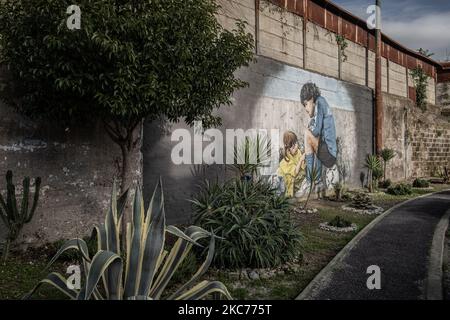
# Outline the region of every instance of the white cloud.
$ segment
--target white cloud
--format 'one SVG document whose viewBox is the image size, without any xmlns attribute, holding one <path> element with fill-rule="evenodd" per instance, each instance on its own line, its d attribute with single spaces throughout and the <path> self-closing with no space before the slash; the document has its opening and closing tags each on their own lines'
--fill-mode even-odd
<svg viewBox="0 0 450 320">
<path fill-rule="evenodd" d="M 421 47 L 435 53 L 436 54 L 432 58 L 441 59 L 445 58 L 445 50 L 446 48 L 450 50 L 450 32 L 449 28 L 450 12 L 443 13 L 428 14 L 418 18 L 407 21 L 401 21 L 389 19 L 384 21 L 382 26 L 384 33 L 408 47 L 414 50 Z"/>
</svg>

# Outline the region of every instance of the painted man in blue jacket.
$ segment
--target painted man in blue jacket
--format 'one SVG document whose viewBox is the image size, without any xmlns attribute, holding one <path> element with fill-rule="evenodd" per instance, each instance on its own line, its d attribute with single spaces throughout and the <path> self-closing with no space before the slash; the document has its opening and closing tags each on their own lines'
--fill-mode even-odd
<svg viewBox="0 0 450 320">
<path fill-rule="evenodd" d="M 302 87 L 300 96 L 302 105 L 304 106 L 310 118 L 308 127 L 305 131 L 305 146 L 306 176 L 309 184 L 311 181 L 311 173 L 314 167 L 317 171 L 317 179 L 320 180 L 322 164 L 329 169 L 334 166 L 336 162 L 336 155 L 337 151 L 335 121 L 329 105 L 324 97 L 322 97 L 319 89 L 314 83 L 308 82 Z"/>
</svg>

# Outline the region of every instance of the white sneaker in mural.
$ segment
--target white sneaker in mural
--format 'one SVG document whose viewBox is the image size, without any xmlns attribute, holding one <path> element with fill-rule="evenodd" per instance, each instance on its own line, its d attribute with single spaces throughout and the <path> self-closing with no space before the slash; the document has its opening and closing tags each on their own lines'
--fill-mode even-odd
<svg viewBox="0 0 450 320">
<path fill-rule="evenodd" d="M 301 185 L 299 189 L 294 195 L 295 198 L 301 198 L 307 195 L 310 189 L 310 183 L 308 181 L 304 180 Z"/>
</svg>

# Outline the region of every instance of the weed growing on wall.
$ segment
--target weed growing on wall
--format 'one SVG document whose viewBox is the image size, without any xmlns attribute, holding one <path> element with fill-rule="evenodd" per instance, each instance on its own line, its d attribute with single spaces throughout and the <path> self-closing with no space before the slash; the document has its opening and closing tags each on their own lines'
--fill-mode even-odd
<svg viewBox="0 0 450 320">
<path fill-rule="evenodd" d="M 348 60 L 348 56 L 347 56 L 345 51 L 348 46 L 348 43 L 344 36 L 336 34 L 336 41 L 337 43 L 343 59 L 342 61 L 345 62 Z"/>
<path fill-rule="evenodd" d="M 427 106 L 427 95 L 428 77 L 424 71 L 421 67 L 416 67 L 416 68 L 410 71 L 411 76 L 413 80 L 416 91 L 416 106 L 422 110 L 423 111 L 425 111 Z"/>
</svg>

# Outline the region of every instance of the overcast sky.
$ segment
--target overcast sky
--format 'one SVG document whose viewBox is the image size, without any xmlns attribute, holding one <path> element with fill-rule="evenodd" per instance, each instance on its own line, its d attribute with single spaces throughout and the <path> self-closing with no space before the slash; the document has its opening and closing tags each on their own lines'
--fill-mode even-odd
<svg viewBox="0 0 450 320">
<path fill-rule="evenodd" d="M 436 54 L 432 58 L 436 60 L 441 60 L 450 59 L 450 0 L 382 0 L 382 29 L 385 34 L 409 48 L 415 50 L 421 47 L 429 50 Z M 368 6 L 375 3 L 375 0 L 330 0 L 365 20 L 368 15 L 366 12 Z"/>
</svg>

